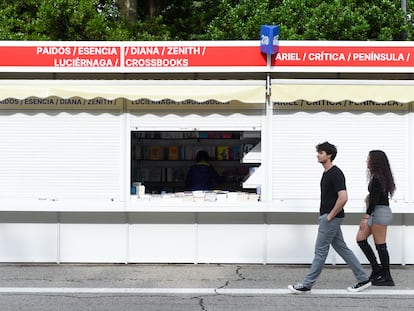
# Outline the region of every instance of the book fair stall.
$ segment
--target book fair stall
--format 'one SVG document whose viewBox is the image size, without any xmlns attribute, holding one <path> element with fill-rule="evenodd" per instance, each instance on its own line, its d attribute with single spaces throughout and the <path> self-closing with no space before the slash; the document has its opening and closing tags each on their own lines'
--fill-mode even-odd
<svg viewBox="0 0 414 311">
<path fill-rule="evenodd" d="M 346 241 L 363 263 L 365 259 L 354 241 L 359 220 L 365 210 L 364 199 L 367 192 L 366 157 L 370 149 L 383 149 L 389 156 L 397 186 L 391 205 L 394 215 L 393 225 L 389 229 L 389 248 L 392 264 L 414 264 L 414 254 L 409 242 L 414 233 L 413 115 L 414 85 L 412 78 L 414 67 L 413 43 L 409 42 L 280 41 L 274 51 L 263 51 L 263 41 L 125 42 L 103 42 L 3 41 L 0 47 L 0 232 L 0 262 L 99 263 L 308 263 L 312 260 L 317 216 L 319 208 L 319 185 L 322 169 L 316 158 L 315 145 L 326 140 L 338 146 L 336 163 L 345 173 L 349 197 L 343 229 Z M 224 178 L 207 190 L 191 190 L 185 181 L 199 151 L 208 152 L 210 165 Z M 342 264 L 341 258 L 332 250 L 327 263 Z"/>
</svg>

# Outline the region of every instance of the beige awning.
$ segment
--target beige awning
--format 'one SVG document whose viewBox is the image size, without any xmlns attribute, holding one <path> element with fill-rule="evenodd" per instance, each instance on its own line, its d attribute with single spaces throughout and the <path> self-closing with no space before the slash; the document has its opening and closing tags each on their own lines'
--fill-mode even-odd
<svg viewBox="0 0 414 311">
<path fill-rule="evenodd" d="M 21 99 L 33 97 L 40 98 L 58 97 L 61 98 L 82 98 L 86 99 L 101 98 L 110 100 L 119 99 L 126 99 L 132 101 L 142 99 L 148 99 L 154 101 L 169 99 L 175 101 L 191 100 L 201 102 L 211 100 L 215 100 L 221 102 L 238 101 L 242 103 L 265 103 L 265 81 L 256 81 L 244 80 L 240 81 L 230 80 L 205 80 L 181 81 L 171 80 L 167 81 L 149 80 L 45 80 L 0 80 L 0 100 L 11 98 Z"/>
<path fill-rule="evenodd" d="M 333 102 L 348 101 L 359 103 L 369 101 L 382 103 L 392 101 L 403 103 L 409 103 L 414 102 L 414 81 L 402 80 L 328 80 L 276 80 L 272 80 L 271 95 L 272 102 L 292 102 L 301 100 L 311 102 L 321 101 L 324 100 Z"/>
</svg>

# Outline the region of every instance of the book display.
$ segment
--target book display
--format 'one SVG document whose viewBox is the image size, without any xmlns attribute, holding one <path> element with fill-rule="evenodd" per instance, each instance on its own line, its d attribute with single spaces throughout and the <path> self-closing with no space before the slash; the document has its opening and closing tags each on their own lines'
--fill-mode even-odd
<svg viewBox="0 0 414 311">
<path fill-rule="evenodd" d="M 217 131 L 132 131 L 131 136 L 131 185 L 136 182 L 145 183 L 146 193 L 155 194 L 166 192 L 180 192 L 185 190 L 184 185 L 185 178 L 188 170 L 195 161 L 196 154 L 200 151 L 208 152 L 212 164 L 219 174 L 226 177 L 226 181 L 218 186 L 217 190 L 255 192 L 257 189 L 244 189 L 242 183 L 254 168 L 260 166 L 260 160 L 256 163 L 243 163 L 242 159 L 253 147 L 260 143 L 260 132 L 249 132 L 249 136 L 242 131 L 221 132 Z"/>
</svg>

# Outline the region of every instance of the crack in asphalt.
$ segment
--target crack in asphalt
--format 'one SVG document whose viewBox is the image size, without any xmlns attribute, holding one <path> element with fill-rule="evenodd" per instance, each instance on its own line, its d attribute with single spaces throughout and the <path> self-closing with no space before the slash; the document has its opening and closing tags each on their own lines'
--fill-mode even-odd
<svg viewBox="0 0 414 311">
<path fill-rule="evenodd" d="M 208 311 L 205 305 L 204 304 L 204 298 L 200 297 L 199 298 L 199 304 L 201 308 L 202 311 Z"/>
<path fill-rule="evenodd" d="M 246 279 L 241 272 L 241 271 L 243 267 L 241 266 L 237 266 L 236 273 L 239 277 L 239 280 L 236 281 L 246 280 L 244 279 Z"/>
<path fill-rule="evenodd" d="M 236 273 L 237 278 L 233 280 L 227 280 L 223 285 L 216 288 L 215 289 L 215 293 L 217 294 L 221 294 L 217 292 L 217 290 L 222 289 L 223 289 L 229 286 L 231 282 L 236 282 L 245 280 L 247 278 L 242 274 L 241 270 L 244 268 L 241 266 L 236 266 L 235 275 Z"/>
</svg>

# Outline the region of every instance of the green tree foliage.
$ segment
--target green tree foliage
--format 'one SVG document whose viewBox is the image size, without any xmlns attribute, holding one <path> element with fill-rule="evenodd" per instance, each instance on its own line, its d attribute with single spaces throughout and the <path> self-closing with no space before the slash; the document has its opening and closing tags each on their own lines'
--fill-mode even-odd
<svg viewBox="0 0 414 311">
<path fill-rule="evenodd" d="M 265 0 L 252 1 L 246 0 L 237 1 L 225 0 L 221 0 L 219 3 L 216 15 L 209 25 L 207 27 L 206 34 L 199 36 L 206 39 L 221 40 L 233 40 L 236 38 L 239 40 L 257 39 L 259 28 L 261 24 L 271 24 L 273 20 L 269 13 L 272 9 L 269 1 Z"/>
<path fill-rule="evenodd" d="M 37 11 L 39 1 L 35 0 L 17 0 L 15 1 L 2 1 L 0 5 L 1 12 L 0 17 L 0 38 L 4 40 L 25 40 L 30 38 L 35 30 L 36 16 L 35 12 Z M 33 39 L 39 39 L 41 36 L 33 36 Z"/>
<path fill-rule="evenodd" d="M 128 40 L 130 36 L 130 25 L 126 24 L 119 15 L 117 8 L 111 0 L 18 0 L 16 1 L 3 1 L 0 5 L 0 9 L 2 13 L 0 19 L 0 39 L 5 40 Z"/>
<path fill-rule="evenodd" d="M 102 40 L 109 39 L 113 28 L 117 29 L 117 25 L 115 22 L 117 18 L 117 14 L 116 10 L 111 11 L 108 7 L 111 4 L 94 1 L 60 0 L 44 1 L 39 5 L 37 15 L 37 30 L 41 33 L 47 33 L 51 40 Z M 111 13 L 115 14 L 112 17 Z"/>
<path fill-rule="evenodd" d="M 170 0 L 162 11 L 162 15 L 164 23 L 169 26 L 172 40 L 189 40 L 200 39 L 206 33 L 206 29 L 211 21 L 216 17 L 219 10 L 217 7 L 217 0 L 206 0 L 202 1 L 184 0 Z"/>
<path fill-rule="evenodd" d="M 0 2 L 0 40 L 257 40 L 260 24 L 279 24 L 281 28 L 280 39 L 287 40 L 412 40 L 414 31 L 413 22 L 410 18 L 414 9 L 414 0 L 407 0 L 407 16 L 402 12 L 400 0 L 333 0 L 327 1 L 299 0 L 182 0 L 46 0 L 16 0 Z M 134 10 L 132 15 L 125 9 L 133 5 Z"/>
<path fill-rule="evenodd" d="M 210 39 L 257 39 L 257 25 L 264 24 L 279 24 L 281 28 L 281 38 L 291 40 L 399 40 L 405 38 L 411 39 L 413 28 L 411 24 L 405 22 L 405 17 L 400 6 L 400 1 L 394 0 L 372 0 L 368 1 L 354 0 L 335 0 L 325 1 L 303 0 L 259 0 L 255 1 L 243 0 L 239 1 L 221 0 L 220 5 L 219 16 L 210 23 L 205 36 Z M 409 6 L 414 5 L 414 1 L 409 1 Z"/>
</svg>

